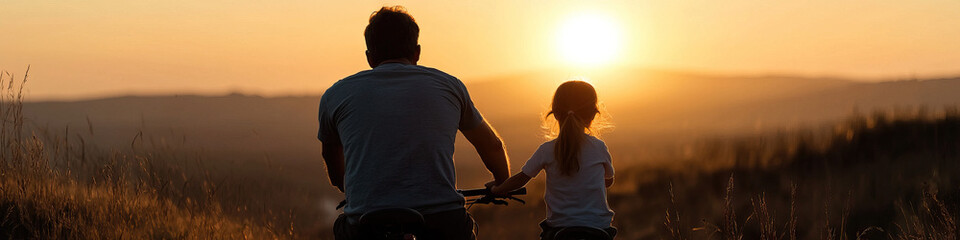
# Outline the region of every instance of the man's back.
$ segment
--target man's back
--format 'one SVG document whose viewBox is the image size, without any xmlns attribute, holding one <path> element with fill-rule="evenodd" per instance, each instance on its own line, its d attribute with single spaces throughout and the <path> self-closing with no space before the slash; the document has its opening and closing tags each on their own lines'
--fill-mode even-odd
<svg viewBox="0 0 960 240">
<path fill-rule="evenodd" d="M 360 214 L 375 209 L 391 207 L 406 207 L 416 209 L 426 214 L 462 208 L 464 199 L 455 191 L 455 172 L 452 158 L 457 129 L 470 129 L 482 123 L 482 118 L 473 105 L 465 88 L 459 80 L 438 70 L 420 66 L 396 63 L 387 63 L 341 80 L 329 88 L 322 97 L 319 110 L 320 130 L 318 136 L 322 142 L 339 141 L 343 144 L 345 166 L 344 189 L 347 199 L 346 213 L 350 215 Z"/>
</svg>

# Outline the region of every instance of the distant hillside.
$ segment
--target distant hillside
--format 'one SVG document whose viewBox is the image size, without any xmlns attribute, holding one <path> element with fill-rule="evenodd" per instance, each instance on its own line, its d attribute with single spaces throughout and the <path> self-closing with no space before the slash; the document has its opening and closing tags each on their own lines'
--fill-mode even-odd
<svg viewBox="0 0 960 240">
<path fill-rule="evenodd" d="M 824 91 L 859 85 L 849 80 L 830 78 L 807 78 L 784 76 L 717 76 L 677 72 L 645 70 L 625 70 L 614 73 L 597 73 L 588 78 L 597 88 L 600 99 L 613 117 L 619 128 L 627 128 L 629 132 L 662 133 L 675 134 L 677 130 L 694 128 L 700 131 L 712 132 L 725 129 L 726 125 L 708 122 L 692 124 L 694 120 L 719 112 L 726 113 L 733 109 L 765 103 L 772 103 L 789 98 L 802 98 Z M 534 116 L 547 110 L 554 88 L 565 80 L 575 78 L 555 73 L 533 73 L 490 79 L 470 85 L 471 93 L 482 111 L 500 116 L 520 118 Z M 717 116 L 722 120 L 728 116 Z M 751 120 L 747 125 L 754 125 Z"/>
<path fill-rule="evenodd" d="M 642 149 L 705 136 L 750 133 L 786 127 L 795 127 L 837 120 L 857 109 L 868 112 L 872 109 L 923 105 L 933 107 L 960 103 L 960 78 L 874 83 L 824 78 L 803 78 L 784 76 L 740 77 L 643 70 L 628 70 L 616 74 L 598 73 L 589 78 L 597 87 L 601 98 L 616 125 L 616 130 L 605 136 L 614 154 L 624 160 L 617 164 L 628 164 L 635 159 L 644 160 L 655 151 Z M 53 131 L 65 131 L 67 125 L 71 134 L 81 134 L 105 147 L 133 148 L 153 144 L 166 145 L 177 149 L 200 150 L 206 155 L 229 160 L 266 159 L 312 171 L 319 171 L 319 143 L 315 140 L 317 96 L 264 98 L 256 96 L 230 95 L 217 97 L 193 96 L 120 97 L 73 102 L 28 102 L 23 109 L 30 122 Z M 555 86 L 569 77 L 558 73 L 542 72 L 513 75 L 471 82 L 468 87 L 477 106 L 504 137 L 516 167 L 526 159 L 541 141 L 540 116 L 547 108 Z M 458 165 L 470 167 L 479 162 L 473 150 L 461 139 L 458 143 Z"/>
</svg>

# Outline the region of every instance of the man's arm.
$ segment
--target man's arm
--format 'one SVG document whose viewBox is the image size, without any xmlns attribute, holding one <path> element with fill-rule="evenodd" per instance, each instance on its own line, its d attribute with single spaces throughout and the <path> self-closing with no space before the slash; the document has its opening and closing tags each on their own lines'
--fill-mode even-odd
<svg viewBox="0 0 960 240">
<path fill-rule="evenodd" d="M 344 190 L 343 186 L 344 176 L 344 162 L 343 147 L 341 143 L 337 142 L 322 142 L 322 156 L 326 166 L 329 179 L 332 185 L 338 188 L 342 193 Z"/>
<path fill-rule="evenodd" d="M 508 159 L 502 141 L 493 128 L 484 120 L 479 126 L 466 130 L 461 131 L 466 138 L 476 149 L 485 167 L 493 174 L 497 186 L 510 177 Z"/>
</svg>

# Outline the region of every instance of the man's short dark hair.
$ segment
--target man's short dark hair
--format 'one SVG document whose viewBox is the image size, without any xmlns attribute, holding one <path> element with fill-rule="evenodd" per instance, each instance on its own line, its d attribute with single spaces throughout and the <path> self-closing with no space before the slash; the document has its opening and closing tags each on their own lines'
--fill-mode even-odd
<svg viewBox="0 0 960 240">
<path fill-rule="evenodd" d="M 418 43 L 419 28 L 412 16 L 410 16 L 402 6 L 397 6 L 389 7 L 385 6 L 371 15 L 369 19 L 369 23 L 364 32 L 367 49 L 377 62 L 391 59 L 409 57 L 415 53 Z"/>
</svg>

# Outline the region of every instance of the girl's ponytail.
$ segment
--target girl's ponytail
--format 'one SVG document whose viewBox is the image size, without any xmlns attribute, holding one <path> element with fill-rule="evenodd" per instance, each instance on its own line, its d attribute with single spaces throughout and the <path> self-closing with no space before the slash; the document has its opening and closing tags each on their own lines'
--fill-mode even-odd
<svg viewBox="0 0 960 240">
<path fill-rule="evenodd" d="M 572 110 L 565 113 L 559 122 L 560 126 L 559 133 L 555 143 L 554 151 L 555 157 L 559 165 L 562 175 L 572 175 L 580 170 L 580 158 L 581 146 L 585 137 L 584 130 L 586 126 Z"/>
<path fill-rule="evenodd" d="M 572 175 L 576 173 L 580 170 L 580 156 L 582 146 L 586 139 L 586 130 L 590 127 L 592 122 L 599 112 L 596 92 L 592 85 L 583 81 L 569 81 L 562 84 L 558 87 L 553 99 L 551 109 L 547 116 L 553 115 L 559 124 L 559 128 L 556 132 L 556 137 L 554 149 L 554 156 L 562 175 Z"/>
</svg>

